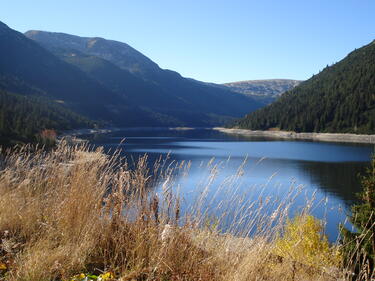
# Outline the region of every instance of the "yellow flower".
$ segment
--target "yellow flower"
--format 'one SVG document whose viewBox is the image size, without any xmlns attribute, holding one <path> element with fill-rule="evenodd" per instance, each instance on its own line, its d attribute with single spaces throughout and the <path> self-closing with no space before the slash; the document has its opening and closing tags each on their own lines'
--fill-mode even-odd
<svg viewBox="0 0 375 281">
<path fill-rule="evenodd" d="M 79 273 L 81 274 L 78 274 L 74 276 L 73 277 L 70 281 L 78 281 L 85 280 L 83 279 L 87 276 L 83 273 Z"/>
<path fill-rule="evenodd" d="M 110 280 L 114 278 L 114 274 L 111 272 L 108 272 L 104 273 L 100 275 L 99 276 L 98 280 L 101 281 Z"/>
<path fill-rule="evenodd" d="M 2 263 L 0 263 L 0 270 L 7 270 L 7 268 L 6 264 Z"/>
</svg>

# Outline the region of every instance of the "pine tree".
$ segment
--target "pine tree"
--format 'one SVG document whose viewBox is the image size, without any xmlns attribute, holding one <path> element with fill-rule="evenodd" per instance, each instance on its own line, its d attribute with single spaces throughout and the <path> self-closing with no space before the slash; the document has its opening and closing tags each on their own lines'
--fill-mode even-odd
<svg viewBox="0 0 375 281">
<path fill-rule="evenodd" d="M 349 266 L 352 267 L 356 275 L 356 280 L 374 280 L 365 278 L 375 278 L 374 262 L 375 258 L 375 155 L 374 155 L 371 162 L 371 166 L 367 170 L 366 174 L 362 178 L 361 182 L 363 188 L 363 192 L 359 194 L 360 204 L 353 205 L 350 220 L 357 231 L 352 233 L 349 229 L 342 228 L 344 251 L 346 255 L 346 261 Z"/>
</svg>

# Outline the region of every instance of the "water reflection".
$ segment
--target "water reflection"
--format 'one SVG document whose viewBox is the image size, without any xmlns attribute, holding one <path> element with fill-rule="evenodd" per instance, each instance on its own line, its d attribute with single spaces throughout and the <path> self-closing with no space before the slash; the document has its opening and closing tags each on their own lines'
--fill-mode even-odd
<svg viewBox="0 0 375 281">
<path fill-rule="evenodd" d="M 236 185 L 236 191 L 250 202 L 258 198 L 260 193 L 264 196 L 270 195 L 281 198 L 287 194 L 291 186 L 303 186 L 303 192 L 296 197 L 294 206 L 290 211 L 292 215 L 300 206 L 306 205 L 306 199 L 314 195 L 320 204 L 313 209 L 313 214 L 328 221 L 327 232 L 331 241 L 337 237 L 337 225 L 345 220 L 345 213 L 355 199 L 355 194 L 361 190 L 357 174 L 363 172 L 369 161 L 374 148 L 370 145 L 345 144 L 276 140 L 267 140 L 260 138 L 246 138 L 228 135 L 212 130 L 193 130 L 189 131 L 153 130 L 149 131 L 125 130 L 107 134 L 92 136 L 88 136 L 95 145 L 102 145 L 107 149 L 123 148 L 122 153 L 130 159 L 136 159 L 147 152 L 151 164 L 158 157 L 168 155 L 170 161 L 191 161 L 189 177 L 177 179 L 176 183 L 188 204 L 202 191 L 200 184 L 209 177 L 207 169 L 203 168 L 214 156 L 215 160 L 210 164 L 220 166 L 220 172 L 216 180 L 211 186 L 211 195 L 215 194 L 220 185 L 220 181 L 237 173 L 238 167 L 242 165 L 243 175 Z M 231 197 L 225 192 L 221 192 L 213 202 L 208 201 L 211 207 L 221 201 L 226 200 L 230 204 Z M 126 141 L 118 145 L 124 137 Z M 243 163 L 246 158 L 246 164 Z"/>
<path fill-rule="evenodd" d="M 302 162 L 300 168 L 304 170 L 304 176 L 305 178 L 309 177 L 312 185 L 321 188 L 326 191 L 326 192 L 338 197 L 348 204 L 350 205 L 356 201 L 356 197 L 354 195 L 360 191 L 361 187 L 359 178 L 359 174 L 363 174 L 368 163 L 358 162 L 340 162 L 335 164 L 322 162 Z"/>
</svg>

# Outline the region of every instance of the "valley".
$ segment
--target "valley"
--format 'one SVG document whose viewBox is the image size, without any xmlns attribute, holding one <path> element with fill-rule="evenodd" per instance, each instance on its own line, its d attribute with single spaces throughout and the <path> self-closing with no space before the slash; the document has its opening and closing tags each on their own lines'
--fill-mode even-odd
<svg viewBox="0 0 375 281">
<path fill-rule="evenodd" d="M 0 23 L 0 281 L 217 281 L 375 280 L 375 155 L 375 42 L 373 36 L 373 4 L 361 3 L 361 7 L 338 1 L 320 3 L 243 1 L 225 2 L 209 1 L 202 3 L 170 1 L 99 1 L 29 2 L 21 0 L 2 4 Z"/>
</svg>

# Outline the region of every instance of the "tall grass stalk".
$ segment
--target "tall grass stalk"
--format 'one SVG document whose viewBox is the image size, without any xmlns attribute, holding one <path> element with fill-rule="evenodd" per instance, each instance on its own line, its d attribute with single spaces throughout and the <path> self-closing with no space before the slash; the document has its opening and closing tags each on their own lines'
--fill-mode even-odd
<svg viewBox="0 0 375 281">
<path fill-rule="evenodd" d="M 26 146 L 4 153 L 1 162 L 0 189 L 0 264 L 6 265 L 6 270 L 0 271 L 1 279 L 15 281 L 69 280 L 74 275 L 83 272 L 98 274 L 105 271 L 112 271 L 118 280 L 331 280 L 350 278 L 342 266 L 337 265 L 333 268 L 307 265 L 300 261 L 276 254 L 275 248 L 289 213 L 290 206 L 301 191 L 299 187 L 292 188 L 281 198 L 264 197 L 261 192 L 250 200 L 238 191 L 244 171 L 243 164 L 233 176 L 224 178 L 214 192 L 210 188 L 220 172 L 220 164 L 211 160 L 205 167 L 210 174 L 197 185 L 201 192 L 194 202 L 187 205 L 179 193 L 179 184 L 175 181 L 176 175 L 189 177 L 190 162 L 169 162 L 159 159 L 150 169 L 147 156 L 141 157 L 133 169 L 118 150 L 107 156 L 100 147 L 96 149 L 86 144 L 73 146 L 62 143 L 55 149 L 47 152 L 31 146 Z M 223 193 L 226 199 L 220 200 Z M 304 215 L 309 213 L 305 208 Z"/>
</svg>

